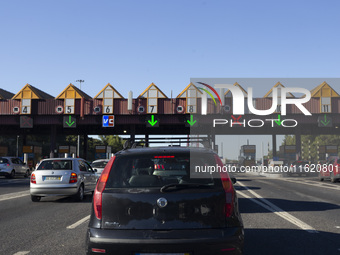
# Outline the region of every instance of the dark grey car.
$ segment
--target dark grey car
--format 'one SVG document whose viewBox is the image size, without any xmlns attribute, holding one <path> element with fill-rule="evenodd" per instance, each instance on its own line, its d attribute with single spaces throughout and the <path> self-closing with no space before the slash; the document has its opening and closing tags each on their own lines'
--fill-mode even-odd
<svg viewBox="0 0 340 255">
<path fill-rule="evenodd" d="M 130 149 L 117 153 L 106 166 L 99 180 L 94 193 L 92 211 L 86 239 L 88 254 L 127 254 L 136 255 L 159 254 L 195 255 L 210 254 L 242 254 L 244 239 L 243 223 L 238 208 L 238 201 L 232 181 L 227 172 L 216 173 L 204 172 L 207 167 L 224 168 L 220 159 L 212 150 L 166 147 L 160 148 L 140 148 Z M 198 174 L 197 169 L 204 170 Z"/>
</svg>

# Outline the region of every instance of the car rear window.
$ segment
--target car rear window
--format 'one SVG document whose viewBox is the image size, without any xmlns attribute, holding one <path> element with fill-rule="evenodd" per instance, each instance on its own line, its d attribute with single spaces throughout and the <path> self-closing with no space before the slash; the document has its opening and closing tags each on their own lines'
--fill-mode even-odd
<svg viewBox="0 0 340 255">
<path fill-rule="evenodd" d="M 96 167 L 100 168 L 104 168 L 108 162 L 109 161 L 102 161 L 98 162 L 94 162 L 91 164 L 92 168 L 96 168 Z"/>
<path fill-rule="evenodd" d="M 0 164 L 4 164 L 9 163 L 8 159 L 4 158 L 0 158 Z"/>
<path fill-rule="evenodd" d="M 72 160 L 45 160 L 40 163 L 37 169 L 38 170 L 72 170 Z"/>
<path fill-rule="evenodd" d="M 205 177 L 200 176 L 196 178 L 190 174 L 192 165 L 190 169 L 190 154 L 188 153 L 187 155 L 183 154 L 161 155 L 118 155 L 115 160 L 111 170 L 107 181 L 106 188 L 118 188 L 141 187 L 161 187 L 168 184 L 176 184 L 195 183 L 209 185 L 214 185 L 216 181 L 211 174 L 205 174 Z M 213 165 L 215 161 L 212 155 L 208 154 L 209 155 L 201 155 L 200 160 L 200 164 Z"/>
</svg>

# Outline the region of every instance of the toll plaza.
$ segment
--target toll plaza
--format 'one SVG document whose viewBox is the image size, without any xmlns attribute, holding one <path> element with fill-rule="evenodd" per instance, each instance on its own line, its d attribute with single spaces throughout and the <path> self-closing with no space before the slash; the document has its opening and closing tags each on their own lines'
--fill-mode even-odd
<svg viewBox="0 0 340 255">
<path fill-rule="evenodd" d="M 296 136 L 296 144 L 295 151 L 296 155 L 301 155 L 301 135 L 310 134 L 340 134 L 340 95 L 325 81 L 310 91 L 311 98 L 302 105 L 311 115 L 306 116 L 296 104 L 286 104 L 282 109 L 283 101 L 280 92 L 286 87 L 278 81 L 263 97 L 247 99 L 252 96 L 237 81 L 229 88 L 215 93 L 214 84 L 190 83 L 175 97 L 169 97 L 157 86 L 153 83 L 146 87 L 138 96 L 134 97 L 135 92 L 130 91 L 125 98 L 118 90 L 109 83 L 100 90 L 93 98 L 72 84 L 70 84 L 56 96 L 50 95 L 27 83 L 17 94 L 0 89 L 0 130 L 2 135 L 49 135 L 51 139 L 50 149 L 52 157 L 58 150 L 55 143 L 56 135 L 79 135 L 84 137 L 84 149 L 83 154 L 86 159 L 87 135 L 130 135 L 132 141 L 136 135 L 145 135 L 146 143 L 151 135 L 206 135 L 212 148 L 216 146 L 215 135 L 240 135 L 244 134 L 267 135 L 272 135 L 273 147 L 273 155 L 276 156 L 276 135 L 292 134 Z M 262 115 L 253 114 L 254 110 L 264 111 L 275 108 L 270 114 Z M 287 93 L 287 99 L 293 100 L 302 98 L 295 97 L 293 93 Z M 239 103 L 234 95 L 239 92 L 244 101 Z M 243 114 L 237 114 L 242 107 Z"/>
</svg>

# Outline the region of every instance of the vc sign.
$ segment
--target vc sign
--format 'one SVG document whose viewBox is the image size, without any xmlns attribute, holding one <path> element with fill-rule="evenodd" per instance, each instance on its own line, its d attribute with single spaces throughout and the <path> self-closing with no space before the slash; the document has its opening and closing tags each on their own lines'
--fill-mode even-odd
<svg viewBox="0 0 340 255">
<path fill-rule="evenodd" d="M 102 126 L 105 127 L 114 127 L 114 115 L 103 115 L 102 122 Z"/>
</svg>

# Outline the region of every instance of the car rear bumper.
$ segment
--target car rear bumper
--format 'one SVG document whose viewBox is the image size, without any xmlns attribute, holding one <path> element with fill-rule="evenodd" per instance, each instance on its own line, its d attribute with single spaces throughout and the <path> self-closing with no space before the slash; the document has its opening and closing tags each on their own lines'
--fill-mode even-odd
<svg viewBox="0 0 340 255">
<path fill-rule="evenodd" d="M 6 169 L 7 170 L 0 170 L 0 176 L 6 176 L 10 175 L 11 171 Z"/>
<path fill-rule="evenodd" d="M 31 187 L 30 190 L 30 194 L 36 196 L 52 196 L 50 195 L 57 196 L 71 196 L 76 194 L 78 190 L 78 187 L 76 186 L 72 186 L 74 187 L 59 187 L 61 188 L 55 187 Z"/>
<path fill-rule="evenodd" d="M 87 233 L 87 254 L 99 254 L 91 250 L 94 249 L 105 250 L 105 254 L 129 254 L 150 253 L 167 254 L 172 253 L 196 255 L 211 254 L 217 255 L 221 254 L 242 254 L 244 239 L 243 227 L 234 228 L 218 229 L 190 230 L 176 230 L 164 231 L 142 230 L 107 230 L 90 228 Z"/>
</svg>

